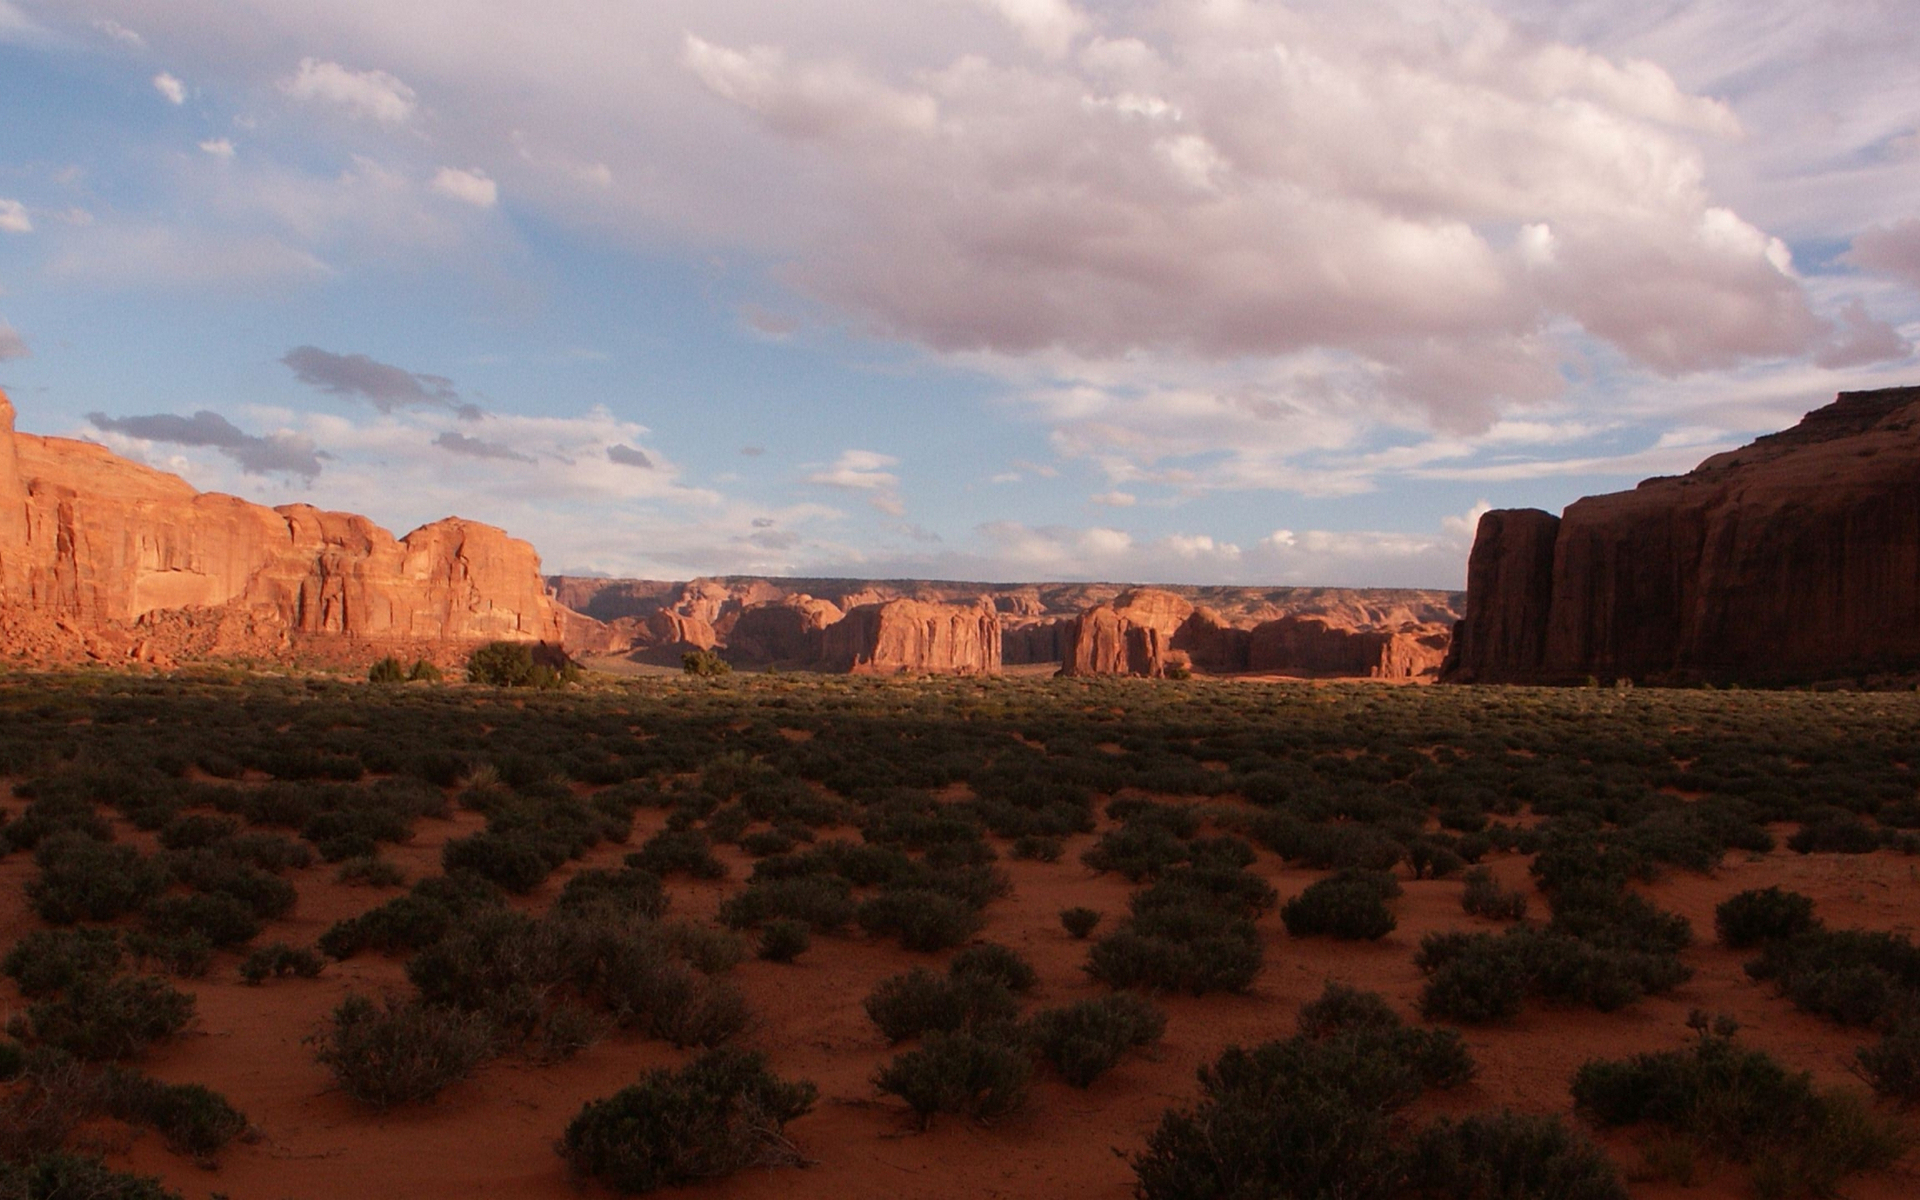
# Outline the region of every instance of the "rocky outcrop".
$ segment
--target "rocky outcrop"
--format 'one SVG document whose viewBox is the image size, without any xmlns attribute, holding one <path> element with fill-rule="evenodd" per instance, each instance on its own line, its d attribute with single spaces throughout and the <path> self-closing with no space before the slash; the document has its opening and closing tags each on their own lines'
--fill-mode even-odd
<svg viewBox="0 0 1920 1200">
<path fill-rule="evenodd" d="M 454 518 L 424 526 L 399 540 L 363 517 L 295 505 L 270 509 L 227 495 L 199 492 L 179 478 L 128 461 L 93 443 L 15 433 L 11 403 L 0 400 L 0 602 L 55 619 L 115 645 L 145 628 L 148 645 L 164 630 L 183 626 L 158 614 L 203 612 L 189 624 L 199 631 L 226 629 L 214 641 L 240 639 L 251 648 L 318 638 L 379 643 L 468 642 L 496 639 L 562 641 L 567 618 L 547 594 L 532 547 L 495 528 Z"/>
<path fill-rule="evenodd" d="M 1008 619 L 1003 610 L 1001 622 L 1003 663 L 1008 666 L 1021 665 L 1058 664 L 1066 657 L 1072 627 L 1077 619 L 1072 617 L 1031 620 Z"/>
<path fill-rule="evenodd" d="M 1109 602 L 1093 606 L 1079 616 L 1068 631 L 1062 675 L 1129 675 L 1160 677 L 1171 666 L 1185 666 L 1185 659 L 1172 659 L 1174 635 L 1194 612 L 1194 606 L 1182 597 L 1161 589 L 1143 588 L 1126 591 Z"/>
<path fill-rule="evenodd" d="M 802 594 L 751 606 L 741 612 L 729 631 L 727 646 L 727 659 L 740 665 L 807 664 L 819 660 L 823 655 L 822 632 L 843 619 L 844 613 L 830 602 Z"/>
<path fill-rule="evenodd" d="M 1445 627 L 1411 625 L 1398 630 L 1348 628 L 1324 617 L 1285 617 L 1258 625 L 1250 633 L 1249 670 L 1291 674 L 1409 680 L 1438 674 L 1451 639 Z"/>
<path fill-rule="evenodd" d="M 825 670 L 866 674 L 926 673 L 959 674 L 989 674 L 1001 668 L 1001 636 L 999 618 L 990 599 L 983 598 L 973 605 L 936 604 L 913 600 L 898 600 L 855 607 L 821 633 L 822 649 L 818 665 Z"/>
<path fill-rule="evenodd" d="M 1469 565 L 1469 598 L 1444 678 L 1464 682 L 1578 682 L 1587 680 L 1783 682 L 1920 671 L 1920 387 L 1844 394 L 1791 429 L 1708 459 L 1687 475 L 1648 480 L 1630 491 L 1581 499 L 1557 518 L 1533 511 L 1488 513 L 1480 523 Z"/>
</svg>

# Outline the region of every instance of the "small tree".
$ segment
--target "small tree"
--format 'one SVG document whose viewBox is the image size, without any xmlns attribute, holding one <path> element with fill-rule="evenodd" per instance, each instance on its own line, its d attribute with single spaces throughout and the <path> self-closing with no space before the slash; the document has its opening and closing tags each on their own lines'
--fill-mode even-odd
<svg viewBox="0 0 1920 1200">
<path fill-rule="evenodd" d="M 698 677 L 712 677 L 723 676 L 731 673 L 733 667 L 725 659 L 710 650 L 689 650 L 682 655 L 682 666 L 685 674 Z"/>
<path fill-rule="evenodd" d="M 397 683 L 406 681 L 406 673 L 398 659 L 390 655 L 376 660 L 371 666 L 368 673 L 368 682 L 373 683 Z"/>
</svg>

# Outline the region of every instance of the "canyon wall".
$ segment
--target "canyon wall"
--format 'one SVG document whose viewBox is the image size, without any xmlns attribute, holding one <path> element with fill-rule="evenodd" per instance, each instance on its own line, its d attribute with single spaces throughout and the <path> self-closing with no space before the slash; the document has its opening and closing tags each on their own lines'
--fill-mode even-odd
<svg viewBox="0 0 1920 1200">
<path fill-rule="evenodd" d="M 566 634 L 567 614 L 549 598 L 533 547 L 490 526 L 453 518 L 426 525 L 399 540 L 365 518 L 296 504 L 271 509 L 227 495 L 198 492 L 182 479 L 123 459 L 97 444 L 15 432 L 13 405 L 0 394 L 0 601 L 28 626 L 37 620 L 69 633 L 90 657 L 168 659 L 175 648 L 205 653 L 286 651 L 301 641 L 327 640 L 390 644 L 463 643 L 502 639 L 560 642 Z"/>
<path fill-rule="evenodd" d="M 1558 518 L 1533 510 L 1494 511 L 1482 518 L 1470 560 L 1467 605 L 1443 674 L 1451 681 L 1573 683 L 1587 680 L 1788 682 L 1920 671 L 1920 387 L 1843 394 L 1790 429 L 1708 459 L 1684 476 L 1649 479 L 1630 491 L 1579 499 Z"/>
</svg>

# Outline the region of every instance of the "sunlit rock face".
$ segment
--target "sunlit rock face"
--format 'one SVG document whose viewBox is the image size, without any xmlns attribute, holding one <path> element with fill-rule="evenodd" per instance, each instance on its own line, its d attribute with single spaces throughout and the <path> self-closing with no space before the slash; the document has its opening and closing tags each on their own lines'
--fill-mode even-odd
<svg viewBox="0 0 1920 1200">
<path fill-rule="evenodd" d="M 1468 600 L 1444 677 L 1461 682 L 1578 682 L 1591 676 L 1601 680 L 1782 682 L 1920 670 L 1920 387 L 1843 394 L 1790 429 L 1706 460 L 1686 475 L 1647 480 L 1632 490 L 1578 500 L 1559 519 L 1533 510 L 1494 511 L 1482 518 L 1470 561 Z"/>
</svg>

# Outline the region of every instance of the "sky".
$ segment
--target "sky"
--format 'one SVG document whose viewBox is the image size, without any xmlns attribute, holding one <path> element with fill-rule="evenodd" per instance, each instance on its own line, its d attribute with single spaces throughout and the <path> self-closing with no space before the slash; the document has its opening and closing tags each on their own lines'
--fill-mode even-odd
<svg viewBox="0 0 1920 1200">
<path fill-rule="evenodd" d="M 711 574 L 1460 587 L 1477 514 L 1490 506 L 1548 508 L 1689 467 L 1851 390 L 1920 382 L 1920 27 L 1907 0 L 1109 0 L 545 0 L 0 0 L 0 377 L 27 431 L 91 439 L 213 491 L 364 513 L 400 533 L 449 513 L 493 523 L 533 542 L 550 572 L 679 579 Z"/>
</svg>

